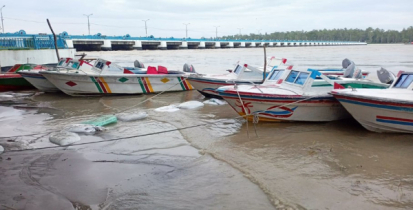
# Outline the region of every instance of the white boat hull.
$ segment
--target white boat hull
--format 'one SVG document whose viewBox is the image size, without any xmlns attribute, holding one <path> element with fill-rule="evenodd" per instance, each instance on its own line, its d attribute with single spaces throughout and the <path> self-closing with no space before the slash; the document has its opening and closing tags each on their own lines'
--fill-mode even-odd
<svg viewBox="0 0 413 210">
<path fill-rule="evenodd" d="M 230 83 L 225 80 L 216 79 L 200 78 L 195 78 L 189 77 L 188 79 L 193 87 L 197 90 L 202 94 L 208 97 L 221 98 L 223 98 L 217 93 L 216 89 L 223 86 L 233 85 L 234 83 L 234 82 Z M 262 80 L 253 80 L 250 82 L 236 81 L 235 83 L 238 84 L 251 84 L 251 82 L 259 84 L 263 83 L 262 82 Z"/>
<path fill-rule="evenodd" d="M 59 89 L 69 95 L 89 95 L 100 94 L 104 95 L 117 94 L 140 94 L 153 93 L 165 91 L 177 91 L 192 90 L 193 88 L 191 84 L 186 79 L 185 75 L 179 74 L 151 75 L 131 74 L 109 75 L 88 75 L 72 73 L 44 72 L 41 74 L 44 76 Z"/>
<path fill-rule="evenodd" d="M 391 102 L 386 102 L 382 100 L 365 99 L 357 97 L 346 95 L 336 95 L 336 97 L 340 102 L 357 121 L 364 127 L 368 130 L 381 133 L 386 132 L 409 133 L 413 133 L 413 104 L 399 104 Z"/>
<path fill-rule="evenodd" d="M 250 121 L 254 115 L 258 116 L 260 121 L 298 121 L 321 122 L 331 121 L 349 118 L 349 114 L 340 103 L 331 96 L 313 98 L 302 101 L 306 97 L 286 98 L 278 97 L 268 98 L 256 96 L 256 97 L 250 95 L 246 96 L 241 95 L 242 104 L 237 95 L 229 95 L 219 93 L 239 115 L 243 116 L 247 114 L 251 114 L 248 118 Z"/>
<path fill-rule="evenodd" d="M 39 90 L 45 92 L 56 92 L 60 91 L 58 88 L 49 81 L 42 75 L 38 72 L 33 71 L 29 72 L 25 71 L 22 71 L 18 73 L 30 83 Z"/>
</svg>

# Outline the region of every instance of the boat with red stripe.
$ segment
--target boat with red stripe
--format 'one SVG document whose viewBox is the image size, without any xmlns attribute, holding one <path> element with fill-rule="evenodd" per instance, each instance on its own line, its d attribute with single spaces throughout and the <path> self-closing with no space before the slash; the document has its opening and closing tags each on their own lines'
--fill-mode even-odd
<svg viewBox="0 0 413 210">
<path fill-rule="evenodd" d="M 413 133 L 413 72 L 399 72 L 398 77 L 393 82 L 389 89 L 380 90 L 358 89 L 336 90 L 332 91 L 332 93 L 335 97 L 357 121 L 370 131 L 379 132 Z"/>
<path fill-rule="evenodd" d="M 351 73 L 346 71 L 345 74 L 351 75 L 351 79 L 339 76 L 329 77 L 318 71 L 311 69 L 304 70 L 274 69 L 267 77 L 263 84 L 226 86 L 217 89 L 218 94 L 225 99 L 239 115 L 244 116 L 248 119 L 257 118 L 261 121 L 313 121 L 318 122 L 338 120 L 350 117 L 348 113 L 344 108 L 329 92 L 336 87 L 340 87 L 344 88 L 351 87 L 377 88 L 380 89 L 387 88 L 389 84 L 376 83 L 362 78 L 360 71 L 355 72 L 353 68 Z"/>
<path fill-rule="evenodd" d="M 33 89 L 34 87 L 18 73 L 24 70 L 29 70 L 38 71 L 44 69 L 45 69 L 45 67 L 40 65 L 32 64 L 16 64 L 6 72 L 2 74 L 0 74 L 0 91 L 11 91 L 18 90 Z"/>
<path fill-rule="evenodd" d="M 248 84 L 252 83 L 257 84 L 262 84 L 263 81 L 268 72 L 274 68 L 277 68 L 278 66 L 285 65 L 288 60 L 284 58 L 278 59 L 274 57 L 270 57 L 267 61 L 267 65 L 266 69 L 269 71 L 264 74 L 264 68 L 257 68 L 250 66 L 243 66 L 239 64 L 239 61 L 235 66 L 235 68 L 231 70 L 226 70 L 230 73 L 222 74 L 195 74 L 191 75 L 188 79 L 191 83 L 195 89 L 196 89 L 202 94 L 207 97 L 222 98 L 215 90 L 220 87 L 225 86 L 236 84 Z"/>
<path fill-rule="evenodd" d="M 187 81 L 187 77 L 194 72 L 188 72 L 173 70 L 169 70 L 163 66 L 148 66 L 146 69 L 141 62 L 135 62 L 135 67 L 122 67 L 110 61 L 102 59 L 98 59 L 89 67 L 88 63 L 81 63 L 81 61 L 77 61 L 72 64 L 79 68 L 67 68 L 57 71 L 44 71 L 40 72 L 45 78 L 62 91 L 70 95 L 97 95 L 130 94 L 139 94 L 154 93 L 166 91 L 184 91 L 193 89 L 192 85 Z M 186 64 L 184 68 L 193 71 L 193 67 Z M 87 64 L 87 68 L 80 68 Z"/>
</svg>

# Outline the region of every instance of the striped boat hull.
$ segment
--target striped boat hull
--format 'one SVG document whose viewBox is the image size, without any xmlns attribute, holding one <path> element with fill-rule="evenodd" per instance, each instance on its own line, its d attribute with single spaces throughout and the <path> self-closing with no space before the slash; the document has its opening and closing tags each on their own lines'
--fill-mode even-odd
<svg viewBox="0 0 413 210">
<path fill-rule="evenodd" d="M 351 117 L 341 104 L 331 96 L 320 97 L 314 98 L 300 102 L 302 100 L 306 97 L 298 96 L 288 97 L 282 96 L 262 97 L 258 94 L 254 95 L 246 95 L 240 94 L 242 102 L 239 99 L 238 94 L 231 92 L 218 92 L 239 115 L 243 116 L 247 114 L 253 114 L 258 116 L 260 121 L 299 121 L 320 122 L 324 122 L 338 120 Z M 247 119 L 251 120 L 251 116 Z"/>
<path fill-rule="evenodd" d="M 335 96 L 340 102 L 360 124 L 368 130 L 381 133 L 385 132 L 408 133 L 413 133 L 413 104 L 392 102 L 386 102 L 381 100 L 367 99 L 354 96 L 345 95 L 339 95 L 335 94 Z"/>
<path fill-rule="evenodd" d="M 91 95 L 130 94 L 140 94 L 155 93 L 165 91 L 184 91 L 193 89 L 192 85 L 186 80 L 186 75 L 178 75 L 174 74 L 162 75 L 142 75 L 132 74 L 110 75 L 89 75 L 75 74 L 51 72 L 42 72 L 42 75 L 59 89 L 69 95 Z"/>
</svg>

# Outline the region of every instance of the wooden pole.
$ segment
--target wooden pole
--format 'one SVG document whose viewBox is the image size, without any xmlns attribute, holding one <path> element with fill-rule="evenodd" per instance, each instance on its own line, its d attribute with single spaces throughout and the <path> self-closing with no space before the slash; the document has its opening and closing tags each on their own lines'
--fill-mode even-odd
<svg viewBox="0 0 413 210">
<path fill-rule="evenodd" d="M 267 59 L 266 52 L 266 48 L 265 43 L 263 47 L 264 51 L 264 69 L 263 78 L 263 82 L 264 82 L 266 77 L 266 73 Z"/>
<path fill-rule="evenodd" d="M 49 19 L 47 19 L 47 22 L 52 33 L 54 38 L 54 42 L 57 58 L 57 62 L 59 62 L 60 58 L 57 45 L 57 39 L 55 34 L 50 23 Z"/>
</svg>

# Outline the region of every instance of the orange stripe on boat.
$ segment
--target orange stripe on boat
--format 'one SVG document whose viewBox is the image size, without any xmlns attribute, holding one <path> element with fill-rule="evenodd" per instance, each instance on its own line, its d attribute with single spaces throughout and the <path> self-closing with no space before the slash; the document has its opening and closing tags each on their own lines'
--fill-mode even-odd
<svg viewBox="0 0 413 210">
<path fill-rule="evenodd" d="M 100 79 L 102 82 L 104 86 L 108 93 L 112 93 L 110 87 L 109 86 L 106 82 L 103 77 L 100 77 Z"/>
<path fill-rule="evenodd" d="M 187 85 L 189 89 L 189 90 L 193 90 L 194 89 L 192 85 L 191 85 L 189 81 L 185 80 L 185 82 Z"/>
<path fill-rule="evenodd" d="M 149 92 L 154 92 L 154 91 L 148 77 L 146 77 L 144 78 L 149 88 Z"/>
</svg>

